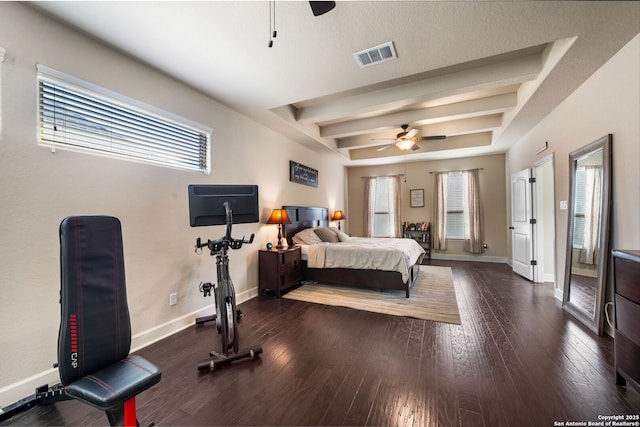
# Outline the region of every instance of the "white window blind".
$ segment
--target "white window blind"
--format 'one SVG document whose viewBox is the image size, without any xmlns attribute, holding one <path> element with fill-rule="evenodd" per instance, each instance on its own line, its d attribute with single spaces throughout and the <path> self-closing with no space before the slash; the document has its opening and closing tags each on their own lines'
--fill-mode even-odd
<svg viewBox="0 0 640 427">
<path fill-rule="evenodd" d="M 112 156 L 118 158 L 165 166 L 209 173 L 210 129 L 98 87 L 42 66 L 38 66 L 40 142 L 53 146 Z"/>
<path fill-rule="evenodd" d="M 390 235 L 390 223 L 389 200 L 389 179 L 385 177 L 376 178 L 376 184 L 374 216 L 374 237 L 386 237 Z"/>
<path fill-rule="evenodd" d="M 464 204 L 465 190 L 463 182 L 463 172 L 448 172 L 447 191 L 447 212 L 446 233 L 447 239 L 464 239 Z"/>
<path fill-rule="evenodd" d="M 374 214 L 374 237 L 393 237 L 394 231 L 391 208 L 392 210 L 392 198 L 396 197 L 392 193 L 391 182 L 388 177 L 378 177 L 375 181 L 376 188 L 375 189 Z"/>
</svg>

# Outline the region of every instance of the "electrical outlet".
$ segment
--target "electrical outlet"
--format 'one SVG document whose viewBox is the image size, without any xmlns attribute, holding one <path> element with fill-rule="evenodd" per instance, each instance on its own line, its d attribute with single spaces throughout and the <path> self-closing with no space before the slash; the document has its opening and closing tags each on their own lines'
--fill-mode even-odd
<svg viewBox="0 0 640 427">
<path fill-rule="evenodd" d="M 177 304 L 177 293 L 171 293 L 169 296 L 169 306 L 173 306 Z"/>
</svg>

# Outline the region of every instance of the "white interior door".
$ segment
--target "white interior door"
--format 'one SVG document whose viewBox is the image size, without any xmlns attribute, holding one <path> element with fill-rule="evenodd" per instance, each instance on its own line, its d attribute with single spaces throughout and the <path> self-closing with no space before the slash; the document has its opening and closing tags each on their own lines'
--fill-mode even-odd
<svg viewBox="0 0 640 427">
<path fill-rule="evenodd" d="M 512 265 L 513 271 L 532 281 L 534 280 L 533 250 L 533 225 L 530 220 L 532 219 L 532 195 L 530 179 L 532 175 L 531 169 L 526 169 L 511 175 L 512 224 L 511 228 L 512 234 Z"/>
</svg>

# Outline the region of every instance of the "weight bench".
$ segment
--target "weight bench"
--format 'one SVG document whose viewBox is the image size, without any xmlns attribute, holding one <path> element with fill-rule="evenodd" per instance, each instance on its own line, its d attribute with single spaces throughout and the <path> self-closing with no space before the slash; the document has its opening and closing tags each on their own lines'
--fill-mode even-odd
<svg viewBox="0 0 640 427">
<path fill-rule="evenodd" d="M 98 409 L 105 411 L 111 425 L 138 425 L 135 403 L 135 396 L 160 382 L 162 372 L 150 362 L 137 355 L 130 356 L 131 329 L 126 292 L 121 224 L 117 218 L 105 216 L 78 216 L 65 218 L 60 225 L 61 294 L 61 321 L 58 343 L 58 367 L 61 381 L 67 396 L 81 401 Z"/>
</svg>

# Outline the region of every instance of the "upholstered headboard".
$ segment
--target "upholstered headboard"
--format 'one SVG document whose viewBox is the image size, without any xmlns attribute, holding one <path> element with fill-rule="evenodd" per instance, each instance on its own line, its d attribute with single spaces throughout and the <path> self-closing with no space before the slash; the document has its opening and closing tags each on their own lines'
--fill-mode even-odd
<svg viewBox="0 0 640 427">
<path fill-rule="evenodd" d="M 293 245 L 291 238 L 298 232 L 307 228 L 329 225 L 328 208 L 316 207 L 286 206 L 283 206 L 287 213 L 292 223 L 284 225 L 284 231 L 286 239 L 289 245 Z"/>
</svg>

